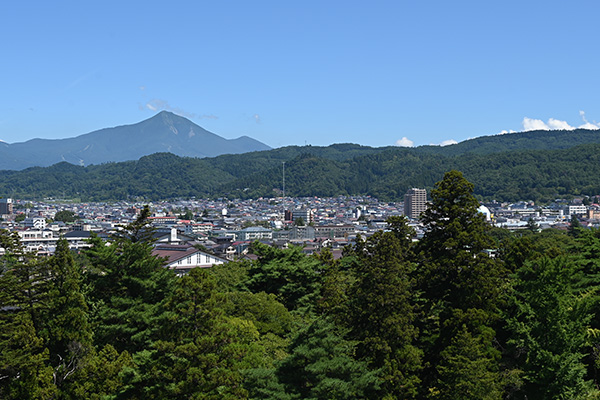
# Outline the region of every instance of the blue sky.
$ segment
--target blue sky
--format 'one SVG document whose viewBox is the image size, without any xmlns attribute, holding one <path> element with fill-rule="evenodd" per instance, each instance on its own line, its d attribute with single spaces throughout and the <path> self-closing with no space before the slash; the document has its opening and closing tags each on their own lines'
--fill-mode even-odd
<svg viewBox="0 0 600 400">
<path fill-rule="evenodd" d="M 25 1 L 4 3 L 0 15 L 1 54 L 0 95 L 0 139 L 12 144 L 30 139 L 72 137 L 103 128 L 139 122 L 162 110 L 172 111 L 227 139 L 247 135 L 274 147 L 290 145 L 325 145 L 351 142 L 370 146 L 439 144 L 507 131 L 581 127 L 596 128 L 600 119 L 600 84 L 598 39 L 600 35 L 600 2 L 592 1 L 350 1 L 55 1 Z"/>
</svg>

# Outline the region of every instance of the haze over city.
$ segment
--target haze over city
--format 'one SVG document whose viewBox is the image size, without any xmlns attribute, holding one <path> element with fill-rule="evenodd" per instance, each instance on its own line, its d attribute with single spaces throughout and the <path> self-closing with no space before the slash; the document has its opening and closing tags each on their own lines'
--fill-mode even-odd
<svg viewBox="0 0 600 400">
<path fill-rule="evenodd" d="M 72 137 L 103 128 L 140 122 L 163 110 L 172 111 L 227 139 L 246 135 L 274 147 L 290 145 L 324 145 L 349 142 L 372 146 L 446 144 L 478 136 L 534 129 L 598 128 L 599 110 L 596 39 L 599 3 L 591 1 L 568 2 L 424 2 L 382 1 L 367 3 L 354 1 L 256 2 L 106 2 L 96 3 L 65 1 L 54 3 L 24 1 L 5 4 L 0 19 L 0 33 L 4 37 L 0 108 L 0 139 L 11 144 L 35 138 L 59 138 Z"/>
</svg>

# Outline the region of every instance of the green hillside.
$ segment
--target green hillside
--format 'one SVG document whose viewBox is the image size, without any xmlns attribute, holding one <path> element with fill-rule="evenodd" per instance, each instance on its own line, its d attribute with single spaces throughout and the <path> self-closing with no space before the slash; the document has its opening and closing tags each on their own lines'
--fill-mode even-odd
<svg viewBox="0 0 600 400">
<path fill-rule="evenodd" d="M 133 161 L 80 167 L 63 162 L 47 168 L 36 167 L 20 171 L 3 171 L 0 175 L 0 195 L 20 198 L 75 197 L 90 201 L 137 199 L 153 200 L 186 197 L 216 197 L 247 198 L 282 195 L 282 165 L 285 161 L 286 196 L 372 195 L 384 200 L 400 200 L 409 187 L 431 188 L 447 170 L 458 169 L 475 184 L 476 194 L 480 199 L 505 201 L 526 200 L 544 201 L 581 194 L 595 195 L 600 193 L 600 144 L 595 143 L 600 136 L 596 131 L 573 131 L 533 132 L 478 138 L 452 146 L 408 148 L 391 147 L 375 148 L 350 144 L 337 144 L 326 147 L 294 146 L 266 151 L 201 159 L 180 157 L 167 153 L 159 153 Z"/>
</svg>

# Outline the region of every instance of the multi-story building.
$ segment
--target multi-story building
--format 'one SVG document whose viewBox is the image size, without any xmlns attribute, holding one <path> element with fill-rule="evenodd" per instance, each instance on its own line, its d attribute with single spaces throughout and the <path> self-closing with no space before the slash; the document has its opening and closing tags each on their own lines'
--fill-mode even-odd
<svg viewBox="0 0 600 400">
<path fill-rule="evenodd" d="M 46 227 L 46 219 L 43 217 L 28 217 L 30 218 L 26 218 L 23 222 L 23 224 L 26 228 L 33 229 L 44 230 Z"/>
<path fill-rule="evenodd" d="M 292 211 L 292 220 L 295 221 L 299 219 L 303 220 L 305 224 L 309 224 L 313 221 L 311 209 L 304 208 L 302 209 L 296 209 Z"/>
<path fill-rule="evenodd" d="M 271 229 L 255 226 L 253 227 L 249 227 L 239 231 L 237 236 L 238 240 L 243 241 L 265 240 L 269 240 L 273 238 L 273 233 Z"/>
<path fill-rule="evenodd" d="M 345 237 L 349 234 L 355 233 L 355 225 L 320 225 L 314 227 L 316 236 L 321 237 L 333 238 L 336 237 Z"/>
<path fill-rule="evenodd" d="M 425 189 L 411 188 L 406 194 L 404 198 L 404 215 L 411 219 L 419 219 L 421 214 L 426 210 L 427 206 L 427 194 Z"/>
<path fill-rule="evenodd" d="M 13 213 L 13 200 L 10 198 L 3 198 L 1 199 L 0 200 L 0 215 L 9 215 Z"/>
<path fill-rule="evenodd" d="M 588 211 L 588 208 L 584 205 L 569 205 L 568 208 L 568 215 L 586 215 Z"/>
</svg>

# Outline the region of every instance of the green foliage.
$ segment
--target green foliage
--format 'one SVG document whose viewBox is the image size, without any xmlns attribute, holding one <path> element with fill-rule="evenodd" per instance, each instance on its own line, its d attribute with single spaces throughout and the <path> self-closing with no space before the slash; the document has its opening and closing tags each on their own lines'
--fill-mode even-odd
<svg viewBox="0 0 600 400">
<path fill-rule="evenodd" d="M 477 212 L 479 204 L 472 194 L 473 186 L 458 171 L 452 171 L 445 174 L 444 178 L 431 193 L 432 202 L 423 215 L 423 222 L 428 230 L 419 244 L 419 250 L 424 264 L 420 270 L 422 288 L 428 298 L 441 300 L 449 312 L 454 308 L 466 309 L 477 308 L 492 312 L 496 306 L 497 297 L 502 286 L 502 271 L 500 265 L 483 252 L 495 245 L 487 232 L 488 227 L 481 214 Z"/>
<path fill-rule="evenodd" d="M 487 400 L 502 399 L 502 389 L 498 378 L 497 371 L 493 367 L 497 361 L 488 353 L 489 339 L 479 336 L 473 336 L 464 325 L 440 355 L 440 362 L 436 368 L 439 375 L 437 386 L 430 389 L 431 398 L 452 400 L 457 398 L 474 400 L 483 399 Z"/>
<path fill-rule="evenodd" d="M 366 363 L 353 359 L 354 348 L 353 343 L 344 339 L 342 333 L 331 323 L 323 319 L 317 319 L 315 322 L 299 332 L 290 345 L 290 356 L 281 362 L 276 368 L 275 377 L 280 384 L 279 388 L 284 390 L 277 395 L 270 394 L 269 398 L 282 398 L 286 395 L 293 399 L 353 399 L 380 398 L 378 373 L 369 370 Z M 256 392 L 261 387 L 251 389 Z"/>
<path fill-rule="evenodd" d="M 568 231 L 570 235 L 574 237 L 578 237 L 580 235 L 583 228 L 576 214 L 572 214 L 570 221 L 569 229 Z"/>
<path fill-rule="evenodd" d="M 528 199 L 538 202 L 580 194 L 593 195 L 600 192 L 600 147 L 596 132 L 577 130 L 573 132 L 542 132 L 525 133 L 480 138 L 451 146 L 425 146 L 417 148 L 372 148 L 348 144 L 325 147 L 303 147 L 293 146 L 267 151 L 202 159 L 184 158 L 166 153 L 158 153 L 133 161 L 80 167 L 63 162 L 47 168 L 30 168 L 23 171 L 5 171 L 0 177 L 0 191 L 13 193 L 15 197 L 34 198 L 68 196 L 92 200 L 122 200 L 132 198 L 158 199 L 189 197 L 205 197 L 254 198 L 272 195 L 281 188 L 281 163 L 286 162 L 286 194 L 293 196 L 371 195 L 386 200 L 401 200 L 406 190 L 412 187 L 432 188 L 438 176 L 451 169 L 461 170 L 476 186 L 476 195 L 481 198 L 508 201 Z"/>
<path fill-rule="evenodd" d="M 348 267 L 343 265 L 339 260 L 335 260 L 333 254 L 330 249 L 326 248 L 311 256 L 318 260 L 324 267 L 322 274 L 322 284 L 319 298 L 317 304 L 317 310 L 319 314 L 326 315 L 336 319 L 339 324 L 344 317 L 345 307 L 348 301 L 348 291 L 354 280 L 354 276 L 350 272 Z M 350 256 L 344 259 L 349 260 Z"/>
<path fill-rule="evenodd" d="M 76 264 L 66 240 L 61 238 L 57 244 L 55 253 L 48 261 L 50 277 L 48 288 L 48 300 L 44 312 L 41 334 L 45 337 L 47 347 L 50 353 L 50 363 L 54 369 L 54 382 L 59 388 L 63 383 L 68 384 L 70 376 L 79 372 L 87 361 L 90 352 L 92 348 L 92 331 L 88 319 L 88 307 L 81 288 L 82 274 L 80 266 Z"/>
<path fill-rule="evenodd" d="M 245 287 L 245 283 L 249 278 L 249 273 L 251 266 L 250 261 L 246 260 L 238 261 L 215 265 L 209 270 L 215 279 L 218 291 L 223 293 L 240 290 Z"/>
<path fill-rule="evenodd" d="M 475 393 L 481 393 L 482 387 L 488 387 L 490 394 L 500 390 L 501 382 L 496 360 L 500 355 L 493 345 L 494 333 L 492 327 L 499 319 L 499 309 L 502 305 L 502 294 L 506 284 L 506 273 L 500 262 L 489 257 L 484 251 L 492 246 L 494 242 L 487 232 L 488 228 L 481 214 L 477 212 L 478 202 L 473 196 L 473 185 L 464 178 L 460 172 L 450 170 L 431 192 L 431 204 L 422 216 L 426 227 L 426 234 L 418 245 L 419 257 L 421 264 L 417 276 L 422 295 L 423 312 L 429 317 L 423 320 L 421 341 L 424 348 L 427 365 L 424 376 L 426 387 L 435 392 L 440 391 L 440 396 L 448 398 L 448 388 L 459 386 L 478 388 Z M 454 370 L 459 359 L 468 360 L 478 372 L 469 377 L 461 373 L 457 375 L 448 372 L 447 368 Z M 475 378 L 481 381 L 467 381 Z M 462 348 L 468 345 L 473 348 Z"/>
<path fill-rule="evenodd" d="M 414 346 L 418 332 L 414 324 L 416 315 L 412 297 L 415 282 L 411 275 L 415 266 L 409 261 L 411 238 L 414 234 L 404 217 L 398 217 L 387 220 L 392 230 L 388 232 L 378 232 L 364 241 L 359 236 L 354 249 L 356 263 L 353 268 L 356 280 L 350 288 L 348 306 L 344 312 L 347 316 L 346 325 L 349 330 L 348 337 L 357 341 L 357 356 L 372 368 L 381 370 L 382 389 L 385 396 L 396 398 L 412 398 L 416 396 L 420 381 L 417 374 L 421 366 L 421 351 Z"/>
<path fill-rule="evenodd" d="M 261 348 L 254 343 L 259 335 L 252 322 L 225 316 L 218 308 L 220 297 L 215 291 L 215 281 L 205 269 L 196 268 L 178 281 L 166 307 L 169 312 L 169 317 L 166 322 L 168 329 L 162 337 L 146 350 L 137 354 L 135 361 L 140 369 L 140 374 L 132 374 L 127 387 L 119 398 L 183 398 L 228 399 L 246 398 L 246 392 L 242 385 L 241 370 L 261 366 Z"/>
<path fill-rule="evenodd" d="M 279 336 L 285 336 L 289 334 L 293 326 L 294 319 L 284 305 L 277 301 L 275 295 L 262 292 L 258 293 L 242 292 L 231 292 L 226 294 L 226 302 L 222 307 L 226 314 L 252 322 L 261 334 L 272 333 Z"/>
<path fill-rule="evenodd" d="M 279 300 L 289 311 L 296 311 L 300 310 L 311 311 L 315 306 L 321 287 L 320 277 L 323 267 L 319 261 L 303 254 L 300 247 L 291 247 L 287 249 L 278 249 L 256 242 L 252 244 L 252 251 L 258 256 L 258 260 L 252 263 L 249 273 L 250 278 L 246 284 L 253 293 L 263 292 L 275 294 Z"/>
<path fill-rule="evenodd" d="M 70 222 L 74 222 L 76 220 L 76 216 L 74 212 L 72 211 L 66 210 L 62 210 L 60 211 L 59 211 L 55 214 L 54 221 L 61 221 L 66 223 Z"/>
<path fill-rule="evenodd" d="M 124 235 L 116 238 L 107 245 L 96 236 L 91 239 L 92 248 L 85 252 L 89 261 L 87 279 L 91 289 L 90 301 L 92 305 L 91 316 L 94 325 L 96 344 L 102 346 L 111 344 L 119 351 L 128 350 L 131 354 L 149 347 L 153 336 L 161 329 L 163 306 L 176 278 L 172 272 L 163 267 L 163 261 L 153 256 L 151 244 L 145 240 L 150 236 L 144 218 L 147 213 L 143 212 L 138 220 L 128 227 Z"/>
<path fill-rule="evenodd" d="M 577 274 L 575 265 L 563 259 L 553 259 L 542 258 L 525 264 L 517 273 L 512 294 L 512 308 L 506 320 L 513 334 L 509 343 L 518 366 L 523 372 L 522 396 L 531 399 L 560 398 L 578 398 L 591 391 L 591 387 L 584 380 L 586 372 L 583 362 L 583 353 L 587 338 L 587 328 L 592 316 L 588 311 L 593 297 L 589 291 L 579 294 L 573 293 L 573 276 Z"/>
</svg>

